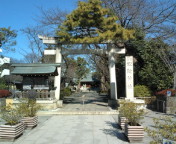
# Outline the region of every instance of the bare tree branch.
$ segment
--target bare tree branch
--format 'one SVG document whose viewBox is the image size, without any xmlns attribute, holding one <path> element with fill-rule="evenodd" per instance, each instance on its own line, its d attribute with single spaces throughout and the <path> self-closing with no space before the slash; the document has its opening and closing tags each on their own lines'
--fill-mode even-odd
<svg viewBox="0 0 176 144">
<path fill-rule="evenodd" d="M 176 25 L 175 27 L 176 21 L 176 1 L 172 0 L 168 1 L 169 0 L 156 0 L 158 1 L 149 0 L 102 0 L 104 2 L 105 6 L 111 9 L 116 14 L 119 19 L 119 22 L 123 27 L 128 28 L 136 28 L 134 27 L 140 28 L 145 31 L 145 32 L 151 36 L 155 35 L 158 36 L 166 38 L 166 36 L 167 32 L 163 32 L 167 29 L 165 27 L 169 26 L 167 25 L 172 25 L 173 30 L 168 33 L 168 38 L 176 34 L 175 32 L 176 30 Z"/>
</svg>

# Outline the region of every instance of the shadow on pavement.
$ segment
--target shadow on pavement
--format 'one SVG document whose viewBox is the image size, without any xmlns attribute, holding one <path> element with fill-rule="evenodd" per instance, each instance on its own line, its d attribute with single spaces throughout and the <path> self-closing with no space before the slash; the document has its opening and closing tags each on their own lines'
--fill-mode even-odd
<svg viewBox="0 0 176 144">
<path fill-rule="evenodd" d="M 128 142 L 128 140 L 126 136 L 125 136 L 123 131 L 122 131 L 118 125 L 118 124 L 108 121 L 106 121 L 106 123 L 109 127 L 113 127 L 111 128 L 107 129 L 109 128 L 102 129 L 103 131 L 106 135 L 110 135 L 114 137 L 116 137 L 121 140 L 125 142 Z"/>
</svg>

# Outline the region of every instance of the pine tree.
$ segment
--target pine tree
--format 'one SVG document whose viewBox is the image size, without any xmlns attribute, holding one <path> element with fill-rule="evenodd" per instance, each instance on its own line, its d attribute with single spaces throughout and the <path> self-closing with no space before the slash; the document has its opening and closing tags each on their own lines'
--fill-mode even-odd
<svg viewBox="0 0 176 144">
<path fill-rule="evenodd" d="M 60 27 L 59 25 L 59 30 L 57 34 L 60 38 L 61 43 L 62 42 L 81 43 L 104 43 L 111 42 L 115 43 L 130 39 L 130 38 L 134 38 L 133 35 L 134 31 L 132 30 L 125 29 L 118 24 L 117 22 L 118 18 L 108 9 L 103 7 L 101 0 L 88 0 L 88 2 L 79 2 L 78 4 L 78 8 L 74 10 L 71 14 L 69 14 L 64 22 Z"/>
</svg>

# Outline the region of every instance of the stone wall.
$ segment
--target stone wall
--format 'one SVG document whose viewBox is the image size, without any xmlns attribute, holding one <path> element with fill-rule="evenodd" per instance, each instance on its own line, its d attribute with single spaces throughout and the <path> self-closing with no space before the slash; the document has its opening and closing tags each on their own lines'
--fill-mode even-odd
<svg viewBox="0 0 176 144">
<path fill-rule="evenodd" d="M 54 110 L 58 108 L 61 108 L 63 104 L 63 101 L 61 100 L 37 100 L 36 103 L 41 105 L 42 106 L 42 110 Z M 20 103 L 20 101 L 18 100 L 12 99 L 12 103 L 15 104 L 15 105 Z"/>
<path fill-rule="evenodd" d="M 166 113 L 169 114 L 176 114 L 176 96 L 170 96 L 172 97 L 167 97 L 166 102 Z"/>
<path fill-rule="evenodd" d="M 0 98 L 0 106 L 1 108 L 5 106 L 6 106 L 6 99 L 4 98 Z"/>
</svg>

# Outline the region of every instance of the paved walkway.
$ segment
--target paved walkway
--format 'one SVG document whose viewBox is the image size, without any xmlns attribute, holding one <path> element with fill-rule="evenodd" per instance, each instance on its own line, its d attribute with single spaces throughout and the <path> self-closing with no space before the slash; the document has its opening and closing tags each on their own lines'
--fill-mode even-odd
<svg viewBox="0 0 176 144">
<path fill-rule="evenodd" d="M 29 131 L 20 138 L 16 140 L 13 144 L 123 144 L 128 143 L 124 135 L 120 129 L 119 130 L 117 124 L 112 116 L 108 115 L 58 115 L 56 116 L 52 116 L 47 120 L 43 123 L 40 123 L 39 126 L 30 131 Z M 12 144 L 8 142 L 6 143 L 3 144 Z"/>
<path fill-rule="evenodd" d="M 128 144 L 127 138 L 125 136 L 123 131 L 119 128 L 118 123 L 118 115 L 116 114 L 112 115 L 108 114 L 104 115 L 95 115 L 97 114 L 89 115 L 75 115 L 51 115 L 39 116 L 39 123 L 37 127 L 31 130 L 25 130 L 25 133 L 19 138 L 13 142 L 0 142 L 0 143 L 5 144 Z M 84 110 L 88 110 L 92 111 L 99 110 L 103 110 L 112 111 L 108 107 L 104 100 L 98 98 L 93 100 L 89 99 L 86 103 L 93 107 L 87 107 L 85 106 Z M 82 103 L 81 105 L 80 101 L 73 98 L 74 104 L 70 105 L 68 101 L 64 106 L 64 109 L 60 109 L 57 111 L 66 111 L 64 112 L 75 110 L 79 112 L 81 109 Z M 148 127 L 153 127 L 152 118 L 157 117 L 164 114 L 151 111 L 150 110 L 146 116 L 145 115 L 143 126 Z M 145 132 L 145 136 L 143 142 L 137 144 L 148 144 L 151 140 Z M 93 102 L 96 105 L 92 105 Z M 99 107 L 102 106 L 102 108 Z"/>
<path fill-rule="evenodd" d="M 54 111 L 46 111 L 38 113 L 41 115 L 46 114 L 51 114 L 49 113 L 56 114 L 76 114 L 112 114 L 118 114 L 117 110 L 113 110 L 108 106 L 108 102 L 107 95 L 105 94 L 99 94 L 95 92 L 87 92 L 81 93 L 75 93 L 72 95 L 64 98 L 64 101 L 63 108 L 60 108 Z"/>
<path fill-rule="evenodd" d="M 91 93 L 85 92 L 83 93 L 76 93 L 71 96 L 67 97 L 65 97 L 64 102 L 64 106 L 62 110 L 60 111 L 109 111 L 108 102 L 107 96 L 104 94 L 99 95 L 98 93 L 94 92 L 89 92 Z"/>
<path fill-rule="evenodd" d="M 55 115 L 53 116 L 40 116 L 39 119 L 39 125 L 35 128 L 31 130 L 25 130 L 25 133 L 19 138 L 13 142 L 0 142 L 0 143 L 5 144 L 127 144 L 129 143 L 124 133 L 119 127 L 118 122 L 118 118 L 117 120 L 118 115 Z M 152 127 L 153 125 L 152 119 L 155 117 L 158 117 L 164 114 L 160 113 L 149 111 L 147 115 L 145 116 L 143 126 L 148 127 Z M 147 136 L 146 132 L 145 135 L 143 142 L 139 143 L 135 143 L 138 144 L 148 144 L 151 140 L 151 138 Z"/>
</svg>

